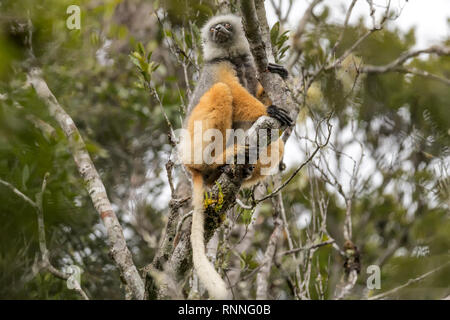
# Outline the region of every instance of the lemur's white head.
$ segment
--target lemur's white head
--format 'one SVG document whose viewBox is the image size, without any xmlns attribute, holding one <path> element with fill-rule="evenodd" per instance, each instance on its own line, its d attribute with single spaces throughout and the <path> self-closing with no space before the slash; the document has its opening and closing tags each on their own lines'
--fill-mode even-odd
<svg viewBox="0 0 450 320">
<path fill-rule="evenodd" d="M 203 51 L 205 62 L 216 58 L 223 58 L 239 56 L 250 53 L 248 42 L 244 33 L 240 17 L 232 14 L 228 14 L 226 15 L 220 15 L 212 17 L 203 27 L 201 31 L 203 43 Z"/>
</svg>

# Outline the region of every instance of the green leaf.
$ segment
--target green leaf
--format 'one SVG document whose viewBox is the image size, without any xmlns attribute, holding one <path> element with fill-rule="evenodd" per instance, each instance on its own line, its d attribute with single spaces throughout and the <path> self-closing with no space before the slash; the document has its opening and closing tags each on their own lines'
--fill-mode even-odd
<svg viewBox="0 0 450 320">
<path fill-rule="evenodd" d="M 143 44 L 140 42 L 138 42 L 137 47 L 138 50 L 141 55 L 141 56 L 145 56 L 145 50 Z"/>
<path fill-rule="evenodd" d="M 275 23 L 270 32 L 270 36 L 272 45 L 275 45 L 278 38 L 280 26 L 280 23 L 278 22 L 276 23 Z"/>
<path fill-rule="evenodd" d="M 147 56 L 147 61 L 150 61 L 151 57 L 153 52 L 151 51 L 150 51 Z"/>
<path fill-rule="evenodd" d="M 133 64 L 135 64 L 140 70 L 140 63 L 138 59 L 134 56 L 131 54 L 130 53 L 129 57 Z"/>
</svg>

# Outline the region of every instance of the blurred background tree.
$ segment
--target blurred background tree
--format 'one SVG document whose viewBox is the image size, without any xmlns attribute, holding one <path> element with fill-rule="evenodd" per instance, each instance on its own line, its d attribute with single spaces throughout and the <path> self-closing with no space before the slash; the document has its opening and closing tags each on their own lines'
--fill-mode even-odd
<svg viewBox="0 0 450 320">
<path fill-rule="evenodd" d="M 425 278 L 395 292 L 387 298 L 440 299 L 450 295 L 449 243 L 450 169 L 450 59 L 449 55 L 419 55 L 404 62 L 407 69 L 425 71 L 436 77 L 396 70 L 380 73 L 364 73 L 364 66 L 387 65 L 415 46 L 415 30 L 403 32 L 395 28 L 395 17 L 391 16 L 386 26 L 370 35 L 337 67 L 322 70 L 306 91 L 304 83 L 332 57 L 341 57 L 368 29 L 364 20 L 346 27 L 331 21 L 326 0 L 320 10 L 315 10 L 300 38 L 300 49 L 291 43 L 293 33 L 282 16 L 272 28 L 271 37 L 279 63 L 290 64 L 292 90 L 303 107 L 296 128 L 287 146 L 288 168 L 282 175 L 287 178 L 312 150 L 318 123 L 333 110 L 331 142 L 282 191 L 288 225 L 277 246 L 277 254 L 270 275 L 269 298 L 287 298 L 332 299 L 345 270 L 343 229 L 350 211 L 353 232 L 352 239 L 359 251 L 361 270 L 356 284 L 345 297 L 358 299 L 370 297 L 397 287 L 430 271 L 442 267 Z M 37 61 L 50 88 L 80 130 L 120 220 L 136 265 L 141 268 L 152 261 L 159 247 L 166 222 L 170 191 L 165 165 L 172 150 L 168 136 L 169 128 L 163 110 L 174 128 L 179 128 L 202 61 L 199 27 L 219 9 L 217 1 L 80 0 L 75 3 L 81 7 L 81 30 L 68 30 L 66 9 L 74 1 L 58 0 L 0 0 L 0 179 L 11 184 L 34 201 L 41 190 L 45 173 L 49 173 L 43 198 L 46 238 L 52 264 L 60 270 L 75 264 L 82 268 L 81 283 L 89 297 L 97 299 L 122 299 L 125 295 L 118 271 L 108 254 L 105 231 L 79 176 L 64 134 L 30 86 L 25 85 L 27 67 L 26 27 L 29 19 L 33 24 L 32 45 Z M 0 184 L 0 298 L 7 299 L 79 299 L 77 292 L 68 289 L 65 282 L 39 269 L 38 223 L 35 209 L 4 184 Z M 220 234 L 222 240 L 218 258 L 225 270 L 236 274 L 236 298 L 254 298 L 256 272 L 273 227 L 270 201 L 265 201 L 256 212 L 240 208 L 240 217 L 230 237 Z M 128 55 L 141 44 L 159 66 L 152 74 L 152 93 L 142 87 L 136 67 Z M 381 267 L 381 290 L 366 289 L 366 267 L 374 264 Z M 295 248 L 304 248 L 331 239 L 336 243 L 283 255 L 289 239 Z M 448 37 L 442 45 L 448 49 L 450 41 Z M 177 165 L 175 180 L 182 172 Z M 248 200 L 248 193 L 243 192 L 240 198 Z M 231 9 L 237 11 L 236 3 L 231 1 Z"/>
</svg>

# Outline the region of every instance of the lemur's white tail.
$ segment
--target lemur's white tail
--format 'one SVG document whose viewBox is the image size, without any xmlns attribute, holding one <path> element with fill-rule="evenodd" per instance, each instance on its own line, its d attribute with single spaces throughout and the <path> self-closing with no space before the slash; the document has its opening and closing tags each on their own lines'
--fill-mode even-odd
<svg viewBox="0 0 450 320">
<path fill-rule="evenodd" d="M 193 253 L 193 262 L 196 273 L 200 281 L 207 290 L 212 299 L 231 299 L 225 283 L 208 259 L 205 252 L 204 233 L 204 213 L 203 204 L 204 194 L 203 179 L 201 175 L 197 173 L 193 173 L 193 211 L 191 237 L 190 237 Z"/>
</svg>

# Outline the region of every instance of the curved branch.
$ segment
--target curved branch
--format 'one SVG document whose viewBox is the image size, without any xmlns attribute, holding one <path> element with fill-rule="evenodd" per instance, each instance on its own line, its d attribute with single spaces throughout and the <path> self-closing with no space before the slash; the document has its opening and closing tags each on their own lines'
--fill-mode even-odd
<svg viewBox="0 0 450 320">
<path fill-rule="evenodd" d="M 438 75 L 428 72 L 427 71 L 415 68 L 397 68 L 394 70 L 400 73 L 407 73 L 438 81 L 439 81 L 447 85 L 450 85 L 450 79 L 442 77 Z"/>
<path fill-rule="evenodd" d="M 40 248 L 41 256 L 42 261 L 38 262 L 39 267 L 46 270 L 56 277 L 63 280 L 67 280 L 70 278 L 70 274 L 68 274 L 55 268 L 51 263 L 49 257 L 49 253 L 46 242 L 43 209 L 42 202 L 43 204 L 43 195 L 47 185 L 47 180 L 49 173 L 47 172 L 44 177 L 42 185 L 41 190 L 36 196 L 36 202 L 32 200 L 27 196 L 20 191 L 11 184 L 1 179 L 0 178 L 0 183 L 4 185 L 13 191 L 17 195 L 32 206 L 37 212 L 38 224 L 39 248 Z M 84 300 L 89 300 L 89 298 L 78 282 L 75 282 L 73 289 L 79 293 Z"/>
<path fill-rule="evenodd" d="M 369 73 L 385 73 L 391 71 L 400 71 L 395 69 L 401 66 L 408 60 L 414 57 L 418 56 L 422 54 L 435 54 L 439 56 L 450 56 L 450 47 L 439 46 L 431 46 L 430 48 L 410 51 L 403 53 L 395 60 L 385 65 L 380 66 L 370 65 L 366 65 L 361 68 L 360 72 Z"/>
<path fill-rule="evenodd" d="M 38 209 L 37 204 L 15 187 L 11 184 L 4 180 L 0 179 L 0 184 L 2 184 L 7 187 L 26 202 L 32 206 L 33 208 Z"/>
<path fill-rule="evenodd" d="M 422 280 L 438 271 L 442 270 L 450 265 L 450 263 L 447 263 L 430 271 L 418 277 L 410 279 L 407 282 L 400 286 L 382 293 L 368 298 L 368 300 L 378 300 L 386 297 L 387 296 L 391 295 L 404 288 L 412 284 L 422 281 Z"/>
<path fill-rule="evenodd" d="M 144 284 L 133 262 L 131 254 L 127 247 L 122 228 L 114 212 L 101 179 L 87 151 L 83 140 L 73 120 L 60 105 L 42 77 L 42 71 L 35 67 L 30 70 L 27 75 L 27 80 L 35 90 L 36 94 L 45 104 L 49 108 L 49 113 L 54 117 L 64 132 L 68 140 L 70 150 L 73 156 L 79 172 L 84 182 L 96 210 L 99 214 L 105 225 L 107 232 L 112 256 L 120 270 L 126 283 L 136 299 L 144 299 Z"/>
<path fill-rule="evenodd" d="M 358 70 L 359 72 L 366 73 L 378 74 L 391 72 L 408 73 L 438 81 L 439 81 L 445 84 L 450 85 L 450 79 L 442 77 L 438 75 L 420 69 L 414 68 L 404 67 L 403 65 L 410 59 L 418 56 L 422 54 L 434 54 L 440 56 L 450 56 L 450 47 L 440 46 L 435 45 L 425 49 L 415 50 L 410 51 L 402 53 L 398 58 L 389 63 L 385 65 L 378 66 L 372 65 L 365 65 Z"/>
</svg>

